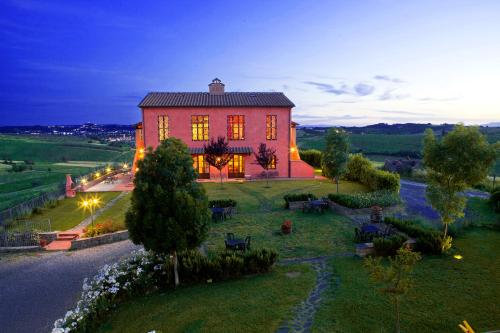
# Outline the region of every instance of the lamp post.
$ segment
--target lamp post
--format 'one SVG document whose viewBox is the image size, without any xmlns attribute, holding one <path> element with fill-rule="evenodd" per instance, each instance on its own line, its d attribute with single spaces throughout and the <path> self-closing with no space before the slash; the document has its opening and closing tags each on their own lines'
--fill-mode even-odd
<svg viewBox="0 0 500 333">
<path fill-rule="evenodd" d="M 94 225 L 94 212 L 95 208 L 99 207 L 101 202 L 99 198 L 100 197 L 95 196 L 93 197 L 84 199 L 80 202 L 80 206 L 85 212 L 85 210 L 89 210 L 90 212 L 92 228 Z"/>
</svg>

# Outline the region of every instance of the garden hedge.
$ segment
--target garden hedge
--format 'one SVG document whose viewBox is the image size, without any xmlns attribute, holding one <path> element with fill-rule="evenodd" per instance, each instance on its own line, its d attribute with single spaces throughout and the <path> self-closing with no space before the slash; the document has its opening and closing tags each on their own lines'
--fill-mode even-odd
<svg viewBox="0 0 500 333">
<path fill-rule="evenodd" d="M 393 226 L 397 229 L 411 237 L 416 239 L 415 250 L 424 254 L 441 254 L 443 251 L 442 247 L 443 241 L 441 233 L 438 231 L 423 227 L 417 224 L 413 221 L 396 219 L 397 218 L 386 217 L 384 220 L 385 223 Z"/>
<path fill-rule="evenodd" d="M 371 191 L 386 190 L 395 192 L 399 192 L 400 184 L 400 178 L 398 174 L 380 170 L 374 167 L 369 160 L 365 158 L 362 154 L 354 154 L 349 157 L 347 165 L 347 170 L 345 176 L 347 180 L 359 182 L 369 187 Z"/>
<path fill-rule="evenodd" d="M 322 168 L 322 152 L 318 150 L 314 149 L 310 149 L 306 150 L 299 150 L 300 159 L 304 161 L 315 168 L 320 169 Z"/>
<path fill-rule="evenodd" d="M 398 204 L 400 203 L 400 198 L 398 193 L 386 190 L 378 191 L 366 193 L 344 194 L 337 193 L 329 194 L 328 197 L 330 200 L 338 204 L 346 207 L 355 209 L 364 208 L 368 208 L 374 206 L 386 207 Z"/>
<path fill-rule="evenodd" d="M 314 194 L 310 193 L 299 193 L 297 194 L 286 194 L 283 198 L 285 202 L 285 208 L 289 208 L 289 202 L 304 201 L 312 200 L 316 200 L 317 198 Z"/>
<path fill-rule="evenodd" d="M 235 200 L 229 199 L 221 199 L 217 200 L 210 200 L 208 206 L 211 207 L 223 208 L 232 207 L 236 207 L 237 203 Z"/>
</svg>

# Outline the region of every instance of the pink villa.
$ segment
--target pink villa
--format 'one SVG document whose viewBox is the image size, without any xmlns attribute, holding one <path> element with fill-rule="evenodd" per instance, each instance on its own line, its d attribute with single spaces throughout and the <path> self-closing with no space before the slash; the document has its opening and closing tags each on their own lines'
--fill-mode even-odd
<svg viewBox="0 0 500 333">
<path fill-rule="evenodd" d="M 137 169 L 136 162 L 143 157 L 145 147 L 157 147 L 161 140 L 171 137 L 179 138 L 186 143 L 193 158 L 194 168 L 198 171 L 200 179 L 218 179 L 219 171 L 205 163 L 204 146 L 211 138 L 226 137 L 230 146 L 231 160 L 223 170 L 223 178 L 228 179 L 256 179 L 264 177 L 263 169 L 256 163 L 254 155 L 261 143 L 276 149 L 277 162 L 272 165 L 272 176 L 276 178 L 314 178 L 314 168 L 300 159 L 296 142 L 296 123 L 291 120 L 291 110 L 295 106 L 282 92 L 225 92 L 225 85 L 218 79 L 214 79 L 209 85 L 209 92 L 156 92 L 148 93 L 139 105 L 142 111 L 142 122 L 136 126 L 136 153 L 133 170 Z"/>
</svg>

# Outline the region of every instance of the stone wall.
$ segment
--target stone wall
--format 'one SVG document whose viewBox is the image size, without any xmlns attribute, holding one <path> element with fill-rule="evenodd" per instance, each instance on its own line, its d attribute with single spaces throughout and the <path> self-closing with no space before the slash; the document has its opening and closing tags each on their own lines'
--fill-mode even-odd
<svg viewBox="0 0 500 333">
<path fill-rule="evenodd" d="M 116 242 L 126 240 L 128 239 L 128 230 L 125 230 L 112 233 L 89 238 L 82 238 L 71 241 L 71 246 L 70 250 L 75 250 L 87 248 Z"/>
</svg>

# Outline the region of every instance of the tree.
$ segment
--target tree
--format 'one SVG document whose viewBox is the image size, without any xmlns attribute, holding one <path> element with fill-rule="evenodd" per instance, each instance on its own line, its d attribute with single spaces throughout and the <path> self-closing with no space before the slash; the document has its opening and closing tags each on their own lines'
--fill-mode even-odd
<svg viewBox="0 0 500 333">
<path fill-rule="evenodd" d="M 219 170 L 221 188 L 222 186 L 222 169 L 227 165 L 231 158 L 229 147 L 229 143 L 225 139 L 225 138 L 220 136 L 216 140 L 212 138 L 208 144 L 204 145 L 204 149 L 207 163 L 212 166 Z"/>
<path fill-rule="evenodd" d="M 174 267 L 175 285 L 179 285 L 179 279 L 177 267 L 177 252 L 186 249 L 192 249 L 200 245 L 205 238 L 209 219 L 208 202 L 204 189 L 196 180 L 196 174 L 193 168 L 193 162 L 186 145 L 176 138 L 170 138 L 161 142 L 156 150 L 148 149 L 143 160 L 138 161 L 139 170 L 135 175 L 134 183 L 135 187 L 132 193 L 131 205 L 126 214 L 125 221 L 132 240 L 135 244 L 143 244 L 146 250 L 151 250 L 158 253 L 172 255 Z"/>
<path fill-rule="evenodd" d="M 269 186 L 269 169 L 276 165 L 278 161 L 276 154 L 276 149 L 270 147 L 268 148 L 265 143 L 261 143 L 258 149 L 258 153 L 254 153 L 255 158 L 257 163 L 265 170 L 266 176 L 266 186 Z"/>
<path fill-rule="evenodd" d="M 349 141 L 347 132 L 341 129 L 331 128 L 326 135 L 326 146 L 323 153 L 322 168 L 325 175 L 332 180 L 335 179 L 337 186 L 337 194 L 339 191 L 339 181 L 341 176 L 346 172 L 346 168 L 349 155 Z"/>
<path fill-rule="evenodd" d="M 477 127 L 466 127 L 460 123 L 441 140 L 437 140 L 431 129 L 426 130 L 424 141 L 424 163 L 428 176 L 427 197 L 433 208 L 439 212 L 444 227 L 443 240 L 443 252 L 451 247 L 451 239 L 447 234 L 449 224 L 453 223 L 456 219 L 464 216 L 464 210 L 466 203 L 466 198 L 460 193 L 483 180 L 487 175 L 496 158 L 496 149 L 494 145 L 490 145 Z"/>
<path fill-rule="evenodd" d="M 400 298 L 408 292 L 412 285 L 410 274 L 414 266 L 421 258 L 420 253 L 413 252 L 408 248 L 403 247 L 397 251 L 397 255 L 392 258 L 389 258 L 389 266 L 384 266 L 381 262 L 381 258 L 369 258 L 365 259 L 364 266 L 369 270 L 372 280 L 383 285 L 383 286 L 380 290 L 382 293 L 387 295 L 393 300 L 395 308 L 395 329 L 396 333 L 400 332 Z"/>
</svg>

